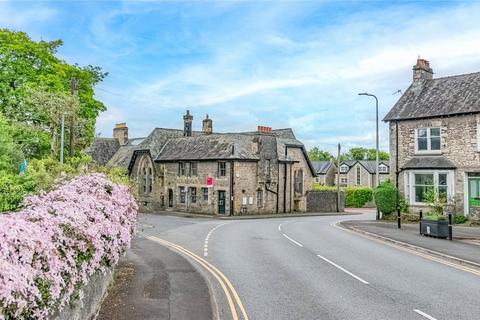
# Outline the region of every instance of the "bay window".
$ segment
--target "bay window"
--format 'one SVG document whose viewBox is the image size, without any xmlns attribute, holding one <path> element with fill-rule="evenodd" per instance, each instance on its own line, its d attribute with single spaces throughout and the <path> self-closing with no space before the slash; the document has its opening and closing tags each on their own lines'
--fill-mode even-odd
<svg viewBox="0 0 480 320">
<path fill-rule="evenodd" d="M 423 204 L 427 202 L 426 197 L 428 193 L 433 191 L 436 195 L 450 199 L 453 195 L 453 171 L 444 171 L 435 170 L 431 171 L 414 171 L 406 172 L 405 181 L 405 195 L 410 204 Z"/>
</svg>

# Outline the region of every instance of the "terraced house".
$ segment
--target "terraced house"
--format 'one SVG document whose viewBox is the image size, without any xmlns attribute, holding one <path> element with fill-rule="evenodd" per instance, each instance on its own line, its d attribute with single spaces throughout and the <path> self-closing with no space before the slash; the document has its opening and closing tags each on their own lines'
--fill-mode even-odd
<svg viewBox="0 0 480 320">
<path fill-rule="evenodd" d="M 347 187 L 368 187 L 372 188 L 376 187 L 376 160 L 347 160 L 340 163 L 338 172 L 339 176 L 340 186 Z M 381 160 L 379 163 L 379 178 L 380 182 L 390 179 L 390 166 L 389 161 Z M 337 177 L 335 177 L 335 182 L 337 181 Z"/>
<path fill-rule="evenodd" d="M 138 183 L 138 200 L 143 211 L 169 210 L 198 213 L 235 215 L 246 214 L 267 214 L 297 211 L 306 211 L 306 194 L 311 188 L 312 179 L 315 175 L 314 169 L 308 158 L 304 145 L 296 139 L 292 129 L 271 130 L 272 128 L 260 126 L 253 132 L 231 133 L 217 133 L 213 131 L 213 121 L 208 116 L 202 121 L 202 131 L 193 131 L 193 116 L 187 111 L 184 118 L 184 130 L 159 128 L 154 129 L 148 137 L 123 141 L 126 126 L 121 123 L 113 133 L 118 137 L 110 140 L 111 148 L 106 148 L 106 139 L 99 139 L 91 148 L 91 153 L 103 144 L 103 150 L 109 150 L 116 147 L 114 140 L 120 141 L 118 151 L 106 162 L 110 166 L 126 166 L 132 179 Z M 95 158 L 104 160 L 106 156 L 98 154 Z M 124 125 L 123 131 L 117 130 Z"/>
<path fill-rule="evenodd" d="M 397 179 L 402 194 L 414 210 L 425 209 L 427 192 L 432 189 L 438 194 L 442 194 L 455 204 L 455 210 L 469 216 L 478 216 L 480 205 L 480 72 L 434 79 L 432 69 L 427 60 L 419 59 L 413 69 L 413 82 L 383 120 L 389 122 L 390 132 L 390 147 L 392 171 L 392 179 Z"/>
</svg>

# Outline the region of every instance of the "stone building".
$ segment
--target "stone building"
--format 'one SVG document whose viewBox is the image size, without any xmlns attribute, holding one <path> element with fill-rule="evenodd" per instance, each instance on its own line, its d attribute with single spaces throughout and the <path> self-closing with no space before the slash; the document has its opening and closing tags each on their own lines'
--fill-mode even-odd
<svg viewBox="0 0 480 320">
<path fill-rule="evenodd" d="M 335 163 L 332 161 L 312 161 L 312 164 L 315 170 L 317 176 L 315 177 L 315 181 L 321 185 L 326 186 L 331 186 L 335 185 L 335 177 L 337 169 Z"/>
<path fill-rule="evenodd" d="M 248 214 L 267 214 L 298 211 L 306 211 L 306 194 L 311 188 L 312 179 L 315 175 L 314 168 L 308 158 L 304 145 L 296 139 L 292 129 L 271 130 L 271 128 L 259 126 L 255 132 L 232 133 L 217 133 L 213 131 L 213 121 L 207 115 L 202 124 L 202 131 L 193 131 L 193 116 L 187 111 L 184 118 L 184 130 L 157 128 L 147 137 L 129 140 L 118 148 L 117 152 L 105 163 L 109 166 L 122 166 L 128 168 L 131 179 L 137 183 L 140 208 L 144 211 L 170 210 L 196 213 L 233 215 Z M 123 138 L 124 134 L 116 133 Z M 93 158 L 104 158 L 97 156 Z"/>
<path fill-rule="evenodd" d="M 376 160 L 347 160 L 340 163 L 339 169 L 340 179 L 340 186 L 345 187 L 365 187 L 376 188 Z M 390 178 L 390 166 L 389 161 L 383 160 L 379 160 L 379 181 L 382 182 Z M 335 177 L 335 184 L 337 180 L 337 177 Z"/>
<path fill-rule="evenodd" d="M 390 152 L 392 159 L 392 178 L 395 182 L 398 175 L 399 190 L 414 210 L 427 209 L 425 196 L 430 189 L 439 194 L 445 195 L 449 201 L 455 203 L 455 212 L 462 212 L 466 215 L 478 214 L 480 202 L 480 73 L 475 73 L 434 79 L 429 62 L 419 58 L 413 69 L 413 82 L 383 120 L 389 122 L 390 134 Z"/>
</svg>

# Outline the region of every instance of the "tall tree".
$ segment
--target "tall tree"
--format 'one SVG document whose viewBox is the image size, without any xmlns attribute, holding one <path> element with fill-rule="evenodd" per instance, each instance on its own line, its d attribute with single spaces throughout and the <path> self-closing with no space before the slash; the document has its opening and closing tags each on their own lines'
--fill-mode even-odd
<svg viewBox="0 0 480 320">
<path fill-rule="evenodd" d="M 330 152 L 321 150 L 318 147 L 314 147 L 308 151 L 308 155 L 311 161 L 328 161 L 335 158 L 334 157 Z"/>
<path fill-rule="evenodd" d="M 38 122 L 43 117 L 35 112 L 43 112 L 40 105 L 33 111 L 29 109 L 31 105 L 28 101 L 31 92 L 45 91 L 51 94 L 68 97 L 71 93 L 70 83 L 73 78 L 79 84 L 77 93 L 79 106 L 76 110 L 75 119 L 82 123 L 81 131 L 77 132 L 79 139 L 75 139 L 77 149 L 82 149 L 93 140 L 95 123 L 99 113 L 107 109 L 102 103 L 94 98 L 94 86 L 103 80 L 106 75 L 100 67 L 88 66 L 84 67 L 69 64 L 56 57 L 57 50 L 62 44 L 62 40 L 36 42 L 30 39 L 26 33 L 11 31 L 7 29 L 0 29 L 0 110 L 6 118 L 28 125 L 33 125 L 40 130 L 50 131 L 55 124 Z"/>
<path fill-rule="evenodd" d="M 362 147 L 354 147 L 349 150 L 345 155 L 346 159 L 357 160 L 376 160 L 376 149 L 374 148 L 370 148 L 370 149 Z M 379 159 L 382 160 L 389 160 L 389 156 L 388 152 L 382 151 L 380 149 L 379 154 Z"/>
</svg>

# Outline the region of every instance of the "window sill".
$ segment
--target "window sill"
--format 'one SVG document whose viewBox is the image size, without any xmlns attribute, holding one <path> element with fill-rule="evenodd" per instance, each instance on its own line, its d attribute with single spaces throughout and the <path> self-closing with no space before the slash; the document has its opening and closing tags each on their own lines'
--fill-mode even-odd
<svg viewBox="0 0 480 320">
<path fill-rule="evenodd" d="M 441 155 L 444 153 L 441 151 L 415 151 L 414 155 Z"/>
</svg>

